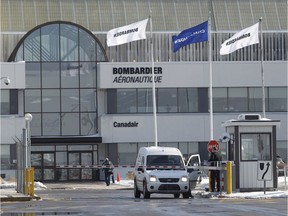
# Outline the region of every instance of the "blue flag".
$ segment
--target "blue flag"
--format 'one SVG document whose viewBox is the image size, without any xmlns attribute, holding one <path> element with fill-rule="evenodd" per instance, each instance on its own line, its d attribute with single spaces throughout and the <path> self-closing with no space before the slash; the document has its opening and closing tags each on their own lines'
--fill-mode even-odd
<svg viewBox="0 0 288 216">
<path fill-rule="evenodd" d="M 176 52 L 182 47 L 190 44 L 195 43 L 201 42 L 208 41 L 208 21 L 207 21 L 191 28 L 187 29 L 183 31 L 177 36 L 172 36 L 173 44 L 173 51 Z"/>
</svg>

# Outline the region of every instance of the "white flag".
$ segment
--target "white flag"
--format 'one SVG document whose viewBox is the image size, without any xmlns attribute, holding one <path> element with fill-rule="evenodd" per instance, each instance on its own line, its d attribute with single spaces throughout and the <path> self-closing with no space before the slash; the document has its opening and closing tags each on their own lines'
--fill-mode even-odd
<svg viewBox="0 0 288 216">
<path fill-rule="evenodd" d="M 225 55 L 233 52 L 241 48 L 255 44 L 259 43 L 259 39 L 258 34 L 259 23 L 257 23 L 250 27 L 246 28 L 239 32 L 235 34 L 230 38 L 224 42 L 221 46 L 220 53 L 220 55 Z"/>
<path fill-rule="evenodd" d="M 120 45 L 123 44 L 138 40 L 145 39 L 146 39 L 146 27 L 148 20 L 149 19 L 147 19 L 121 27 L 113 29 L 107 32 L 107 45 L 110 46 Z"/>
</svg>

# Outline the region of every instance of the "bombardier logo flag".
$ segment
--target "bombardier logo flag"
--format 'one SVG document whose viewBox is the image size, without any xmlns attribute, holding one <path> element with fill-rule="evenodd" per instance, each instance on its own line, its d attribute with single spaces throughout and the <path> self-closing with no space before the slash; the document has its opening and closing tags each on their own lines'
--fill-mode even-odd
<svg viewBox="0 0 288 216">
<path fill-rule="evenodd" d="M 220 55 L 224 55 L 229 54 L 235 51 L 244 47 L 259 43 L 259 39 L 258 34 L 259 23 L 257 23 L 250 27 L 246 28 L 239 32 L 233 35 L 232 37 L 225 41 L 224 42 L 221 46 L 220 53 Z"/>
<path fill-rule="evenodd" d="M 107 45 L 110 46 L 114 46 L 123 44 L 138 40 L 145 39 L 146 39 L 146 27 L 148 20 L 149 19 L 147 19 L 121 27 L 113 29 L 107 32 Z"/>
<path fill-rule="evenodd" d="M 172 36 L 173 44 L 173 51 L 176 52 L 182 47 L 191 44 L 201 42 L 208 41 L 208 21 L 205 22 L 191 28 L 187 29 L 183 31 L 177 36 Z"/>
</svg>

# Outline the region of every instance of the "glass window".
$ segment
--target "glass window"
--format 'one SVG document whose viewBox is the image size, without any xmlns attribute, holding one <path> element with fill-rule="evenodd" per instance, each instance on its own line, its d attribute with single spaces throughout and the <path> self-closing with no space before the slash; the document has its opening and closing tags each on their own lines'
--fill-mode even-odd
<svg viewBox="0 0 288 216">
<path fill-rule="evenodd" d="M 241 160 L 271 160 L 271 141 L 270 134 L 242 134 L 244 133 L 240 134 L 241 138 Z"/>
<path fill-rule="evenodd" d="M 51 24 L 49 25 L 43 26 L 41 29 L 41 49 L 42 53 L 41 58 L 42 61 L 58 61 L 60 60 L 59 49 L 59 24 Z"/>
<path fill-rule="evenodd" d="M 213 94 L 212 92 L 213 100 L 213 112 L 227 112 L 229 111 L 228 102 L 228 97 L 227 88 L 213 88 Z"/>
<path fill-rule="evenodd" d="M 42 63 L 42 87 L 45 88 L 59 88 L 60 86 L 60 75 L 59 68 L 59 64 L 58 62 L 56 63 Z"/>
<path fill-rule="evenodd" d="M 29 88 L 40 88 L 41 83 L 40 78 L 41 78 L 41 74 L 40 63 L 27 63 L 25 64 L 26 68 L 25 70 L 26 74 L 26 89 Z"/>
<path fill-rule="evenodd" d="M 67 176 L 68 170 L 66 169 L 56 169 L 56 180 L 63 181 L 67 181 L 67 177 L 69 176 Z"/>
<path fill-rule="evenodd" d="M 57 166 L 62 165 L 67 165 L 67 152 L 56 152 L 56 164 Z"/>
<path fill-rule="evenodd" d="M 42 111 L 45 112 L 59 112 L 60 110 L 60 99 L 59 94 L 60 96 L 60 91 L 57 89 L 51 89 L 47 90 L 43 89 L 42 92 Z"/>
<path fill-rule="evenodd" d="M 32 153 L 31 156 L 31 166 L 41 166 L 42 162 L 42 154 L 40 153 Z"/>
<path fill-rule="evenodd" d="M 28 62 L 29 61 L 40 61 L 40 55 L 41 57 L 40 50 L 40 46 L 41 48 L 40 42 L 41 44 L 40 35 L 40 29 L 33 31 L 25 40 L 24 43 L 24 61 Z"/>
<path fill-rule="evenodd" d="M 11 165 L 10 160 L 11 162 L 10 153 L 10 145 L 1 144 L 0 147 L 1 165 L 1 169 L 8 169 L 12 168 Z"/>
<path fill-rule="evenodd" d="M 248 94 L 249 100 L 248 98 L 249 106 L 249 111 L 253 112 L 254 111 L 258 111 L 256 112 L 262 111 L 262 89 L 260 88 L 249 88 L 248 90 Z"/>
<path fill-rule="evenodd" d="M 41 132 L 42 126 L 41 121 L 42 123 L 41 114 L 37 113 L 32 113 L 33 119 L 30 124 L 31 128 L 31 135 L 34 136 L 42 135 Z"/>
<path fill-rule="evenodd" d="M 87 150 L 91 151 L 92 149 L 92 145 L 69 145 L 68 148 L 69 151 L 80 151 Z"/>
<path fill-rule="evenodd" d="M 180 88 L 178 90 L 179 112 L 198 112 L 198 93 L 197 88 Z"/>
<path fill-rule="evenodd" d="M 56 151 L 66 151 L 67 147 L 66 145 L 56 145 Z"/>
<path fill-rule="evenodd" d="M 62 135 L 80 135 L 79 130 L 79 113 L 63 113 L 61 114 L 62 130 Z"/>
<path fill-rule="evenodd" d="M 78 112 L 79 110 L 79 90 L 77 89 L 62 89 L 61 92 L 61 111 L 64 112 Z"/>
<path fill-rule="evenodd" d="M 137 102 L 138 112 L 142 113 L 153 112 L 153 105 L 152 90 L 150 89 L 138 89 L 137 94 Z"/>
<path fill-rule="evenodd" d="M 269 106 L 268 108 L 270 112 L 276 111 L 280 111 L 283 112 L 287 111 L 287 87 L 269 87 Z"/>
<path fill-rule="evenodd" d="M 97 61 L 107 61 L 107 57 L 102 45 L 96 37 L 91 33 L 75 25 L 59 21 L 40 26 L 27 34 L 24 38 L 24 42 L 17 45 L 17 49 L 9 59 L 12 61 L 26 61 L 26 78 L 25 103 L 25 112 L 32 112 L 34 125 L 31 129 L 32 135 L 61 135 L 60 130 L 67 134 L 73 134 L 76 129 L 78 136 L 81 127 L 81 135 L 88 135 L 97 133 L 97 94 L 96 90 L 97 84 Z M 60 123 L 60 111 L 67 112 L 79 112 L 77 121 L 75 114 L 70 121 L 64 115 L 61 120 L 63 124 Z M 78 124 L 69 132 L 68 127 L 60 128 L 69 122 Z M 37 122 L 34 115 L 38 115 Z M 86 120 L 81 117 L 87 116 Z M 13 102 L 11 106 L 16 107 Z M 62 91 L 60 89 L 68 89 Z M 16 112 L 15 108 L 12 112 Z M 82 116 L 80 112 L 84 112 Z M 116 105 L 114 109 L 116 112 Z M 114 98 L 116 99 L 116 93 Z"/>
<path fill-rule="evenodd" d="M 46 146 L 40 145 L 42 146 L 31 146 L 31 150 L 34 151 L 42 151 L 40 152 L 49 151 L 55 151 L 55 146 L 54 145 L 52 146 Z"/>
<path fill-rule="evenodd" d="M 177 89 L 173 89 L 161 88 L 162 89 L 158 89 L 157 99 L 158 103 L 158 112 L 177 112 Z"/>
<path fill-rule="evenodd" d="M 228 102 L 229 106 L 228 108 L 228 112 L 235 112 L 244 111 L 248 111 L 248 101 L 247 88 L 228 88 Z"/>
<path fill-rule="evenodd" d="M 15 62 L 22 61 L 23 61 L 24 57 L 23 44 L 21 44 L 18 50 L 15 58 Z"/>
<path fill-rule="evenodd" d="M 90 111 L 95 112 L 97 108 L 96 99 L 97 95 L 96 94 L 96 90 L 94 89 L 81 89 L 80 92 L 80 98 L 81 96 L 80 103 L 80 108 L 81 112 L 88 112 Z"/>
<path fill-rule="evenodd" d="M 117 113 L 135 113 L 136 111 L 136 89 L 118 89 L 117 92 Z"/>
<path fill-rule="evenodd" d="M 79 35 L 80 51 L 79 49 L 80 57 L 80 61 L 96 61 L 96 43 L 94 39 L 93 39 L 91 35 L 81 29 L 79 29 Z"/>
<path fill-rule="evenodd" d="M 189 155 L 196 154 L 200 153 L 198 142 L 189 142 L 188 145 L 188 151 Z"/>
<path fill-rule="evenodd" d="M 43 165 L 46 166 L 54 166 L 54 161 L 55 161 L 54 157 L 54 153 L 43 153 Z"/>
<path fill-rule="evenodd" d="M 91 135 L 96 133 L 95 129 L 97 128 L 97 121 L 96 112 L 92 113 L 81 113 L 81 135 Z"/>
<path fill-rule="evenodd" d="M 60 113 L 43 113 L 43 135 L 60 135 Z"/>
<path fill-rule="evenodd" d="M 137 150 L 137 144 L 135 143 L 122 143 L 118 144 L 119 164 L 122 165 L 126 165 L 135 164 L 138 151 Z"/>
<path fill-rule="evenodd" d="M 41 94 L 40 90 L 35 90 L 37 89 L 30 90 L 26 89 L 25 92 L 25 110 L 29 112 L 41 112 Z M 33 120 L 34 122 L 34 119 Z"/>
<path fill-rule="evenodd" d="M 88 166 L 92 165 L 92 153 L 90 152 L 86 152 L 88 153 L 83 152 L 82 154 L 81 152 L 81 165 Z"/>
<path fill-rule="evenodd" d="M 55 174 L 54 169 L 44 169 L 44 180 L 54 180 L 55 177 L 54 176 Z"/>
<path fill-rule="evenodd" d="M 1 104 L 0 102 L 1 110 L 1 115 L 6 115 L 10 114 L 10 91 L 8 90 L 0 90 L 1 94 L 0 100 Z"/>
<path fill-rule="evenodd" d="M 97 67 L 96 66 L 96 62 L 80 62 L 80 87 L 85 88 L 89 88 L 96 87 L 96 75 L 97 77 L 96 71 Z"/>
<path fill-rule="evenodd" d="M 39 181 L 42 180 L 42 169 L 40 168 L 35 168 L 34 171 L 34 179 L 35 181 Z"/>
<path fill-rule="evenodd" d="M 78 153 L 69 153 L 69 165 L 80 165 L 80 153 L 76 152 Z"/>
<path fill-rule="evenodd" d="M 68 63 L 62 63 L 61 66 L 61 87 L 64 88 L 79 88 L 79 69 L 80 67 L 78 62 L 70 62 Z"/>
<path fill-rule="evenodd" d="M 76 26 L 64 24 L 60 24 L 60 45 L 61 61 L 77 61 L 78 59 L 78 34 L 78 29 Z"/>
</svg>

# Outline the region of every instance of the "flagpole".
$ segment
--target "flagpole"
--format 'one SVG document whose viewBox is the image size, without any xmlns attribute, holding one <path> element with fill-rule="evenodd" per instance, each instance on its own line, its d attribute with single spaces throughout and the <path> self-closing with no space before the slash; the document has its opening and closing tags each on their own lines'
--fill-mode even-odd
<svg viewBox="0 0 288 216">
<path fill-rule="evenodd" d="M 262 106 L 263 118 L 266 118 L 265 105 L 265 93 L 264 82 L 264 78 L 263 61 L 263 41 L 262 24 L 262 16 L 259 20 L 260 28 L 260 45 L 261 61 L 261 70 L 262 86 Z"/>
<path fill-rule="evenodd" d="M 152 88 L 153 106 L 153 110 L 154 124 L 155 146 L 158 146 L 158 140 L 157 123 L 156 106 L 156 95 L 155 82 L 154 65 L 153 48 L 152 28 L 152 13 L 150 9 L 149 21 L 150 19 L 150 51 L 151 57 L 152 69 L 151 67 L 152 73 Z"/>
<path fill-rule="evenodd" d="M 212 72 L 212 62 L 211 39 L 211 11 L 209 11 L 208 28 L 208 35 L 209 53 L 209 90 L 210 98 L 209 96 L 210 112 L 210 140 L 213 140 L 213 106 L 213 102 L 212 85 L 212 79 L 213 81 Z"/>
</svg>

